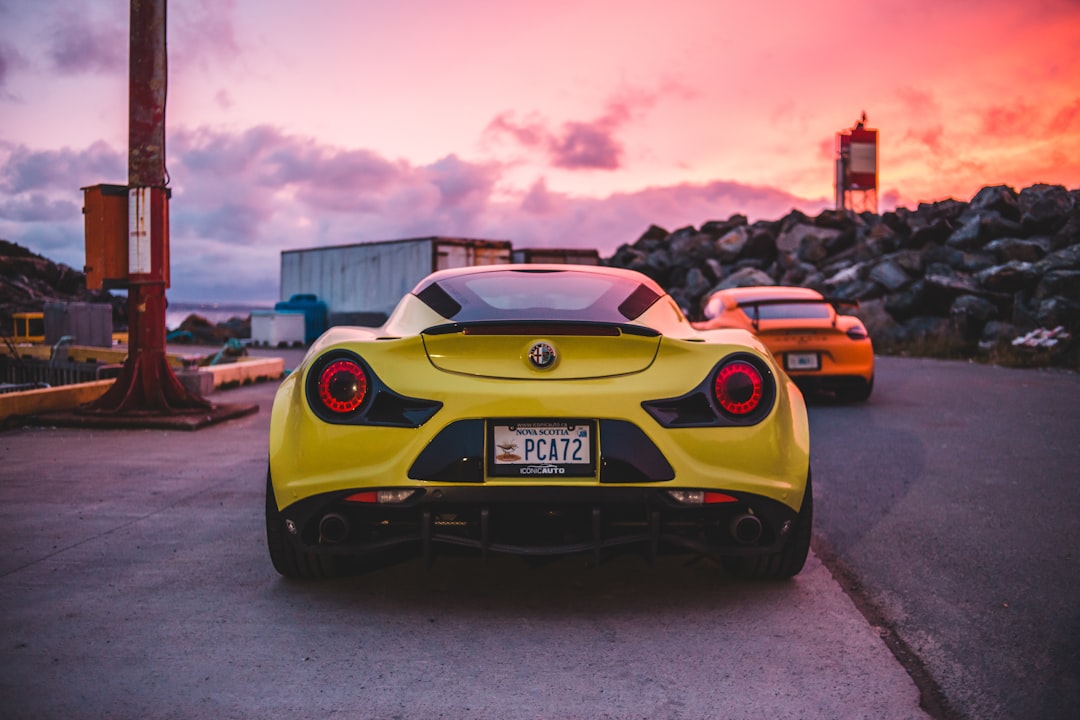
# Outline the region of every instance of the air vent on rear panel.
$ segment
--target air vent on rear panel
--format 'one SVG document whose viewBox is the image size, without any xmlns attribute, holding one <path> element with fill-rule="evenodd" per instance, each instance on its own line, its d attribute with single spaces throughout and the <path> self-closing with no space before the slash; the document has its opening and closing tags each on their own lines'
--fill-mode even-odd
<svg viewBox="0 0 1080 720">
<path fill-rule="evenodd" d="M 657 301 L 661 297 L 655 291 L 643 284 L 637 287 L 618 307 L 619 312 L 625 317 L 630 320 L 636 319 Z"/>
<path fill-rule="evenodd" d="M 417 297 L 423 302 L 440 315 L 447 318 L 452 318 L 462 310 L 462 306 L 455 300 L 441 287 L 437 283 L 433 283 L 418 293 Z"/>
</svg>

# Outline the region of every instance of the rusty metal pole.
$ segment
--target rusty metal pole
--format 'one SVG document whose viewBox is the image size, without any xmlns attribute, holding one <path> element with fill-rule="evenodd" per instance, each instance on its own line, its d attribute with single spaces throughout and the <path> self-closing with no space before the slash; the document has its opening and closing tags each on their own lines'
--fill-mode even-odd
<svg viewBox="0 0 1080 720">
<path fill-rule="evenodd" d="M 165 104 L 167 83 L 166 26 L 166 0 L 130 0 L 129 146 L 128 180 L 129 190 L 129 270 L 128 274 L 129 352 L 123 371 L 109 391 L 89 407 L 89 411 L 102 413 L 169 414 L 203 410 L 213 407 L 205 399 L 188 391 L 175 376 L 167 361 L 165 341 L 165 289 L 168 283 L 168 196 L 165 162 Z"/>
</svg>

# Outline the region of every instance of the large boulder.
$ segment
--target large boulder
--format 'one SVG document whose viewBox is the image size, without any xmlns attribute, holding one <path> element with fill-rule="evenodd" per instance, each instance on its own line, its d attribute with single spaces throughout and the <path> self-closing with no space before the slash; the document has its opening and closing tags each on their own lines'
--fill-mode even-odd
<svg viewBox="0 0 1080 720">
<path fill-rule="evenodd" d="M 767 285 L 775 285 L 776 283 L 771 276 L 764 272 L 755 268 L 747 267 L 737 270 L 732 273 L 713 288 L 712 292 L 725 289 L 740 287 L 747 287 Z"/>
<path fill-rule="evenodd" d="M 1050 252 L 1051 240 L 1045 237 L 1039 237 L 1027 239 L 1015 238 L 1010 237 L 994 240 L 983 248 L 986 252 L 994 255 L 995 259 L 1001 262 L 1019 261 L 1026 262 L 1037 262 L 1045 257 Z"/>
<path fill-rule="evenodd" d="M 823 245 L 828 240 L 837 238 L 841 234 L 839 230 L 828 228 L 821 228 L 811 223 L 799 222 L 782 232 L 776 239 L 776 246 L 779 251 L 797 252 L 806 238 L 812 238 Z"/>
<path fill-rule="evenodd" d="M 1010 261 L 1010 262 L 988 268 L 978 273 L 977 279 L 981 286 L 988 290 L 995 292 L 1015 292 L 1021 290 L 1029 290 L 1035 287 L 1039 280 L 1039 276 L 1033 263 L 1018 261 Z"/>
<path fill-rule="evenodd" d="M 715 241 L 716 255 L 721 262 L 732 263 L 739 259 L 746 248 L 751 236 L 750 228 L 744 224 L 727 231 Z"/>
<path fill-rule="evenodd" d="M 1020 192 L 1018 202 L 1021 213 L 1020 223 L 1026 234 L 1053 233 L 1063 226 L 1069 218 L 1075 202 L 1070 193 L 1063 186 L 1039 184 L 1024 189 Z"/>
<path fill-rule="evenodd" d="M 1004 218 L 1015 222 L 1021 219 L 1021 210 L 1019 204 L 1019 195 L 1009 186 L 999 185 L 997 186 L 986 186 L 979 190 L 970 202 L 967 213 L 977 215 L 987 211 L 993 212 Z"/>
<path fill-rule="evenodd" d="M 1014 236 L 1020 232 L 1020 226 L 1016 221 L 1008 220 L 995 211 L 988 211 L 983 213 L 969 216 L 958 229 L 949 236 L 947 242 L 948 246 L 964 250 L 973 250 L 980 249 L 989 242 L 998 238 Z"/>
<path fill-rule="evenodd" d="M 985 298 L 973 295 L 964 295 L 957 298 L 950 308 L 950 315 L 961 338 L 973 345 L 980 340 L 985 326 L 988 322 L 997 318 L 999 311 L 998 306 Z"/>
<path fill-rule="evenodd" d="M 895 292 L 902 289 L 911 283 L 911 277 L 898 262 L 891 260 L 883 260 L 872 267 L 869 273 L 869 278 L 881 285 L 889 292 Z"/>
</svg>

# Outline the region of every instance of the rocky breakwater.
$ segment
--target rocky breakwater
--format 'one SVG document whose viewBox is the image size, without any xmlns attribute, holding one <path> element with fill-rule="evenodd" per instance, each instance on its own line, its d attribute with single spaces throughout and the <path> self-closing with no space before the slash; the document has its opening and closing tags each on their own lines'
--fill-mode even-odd
<svg viewBox="0 0 1080 720">
<path fill-rule="evenodd" d="M 860 301 L 859 311 L 880 353 L 974 358 L 1006 364 L 1055 365 L 1080 368 L 1080 191 L 1052 185 L 1034 185 L 1018 192 L 1007 186 L 985 186 L 968 203 L 951 199 L 880 214 L 826 211 L 812 218 L 796 210 L 779 220 L 750 223 L 743 215 L 670 232 L 653 225 L 635 243 L 622 245 L 604 264 L 642 271 L 665 287 L 692 319 L 699 319 L 704 302 L 713 291 L 730 287 L 773 284 L 809 287 L 831 297 Z"/>
</svg>

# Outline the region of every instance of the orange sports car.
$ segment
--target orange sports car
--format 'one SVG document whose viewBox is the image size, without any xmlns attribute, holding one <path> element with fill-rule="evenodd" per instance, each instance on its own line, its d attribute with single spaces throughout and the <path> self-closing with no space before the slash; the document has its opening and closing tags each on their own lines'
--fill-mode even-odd
<svg viewBox="0 0 1080 720">
<path fill-rule="evenodd" d="M 857 302 L 827 298 L 812 289 L 786 286 L 756 286 L 719 290 L 710 296 L 704 308 L 705 320 L 694 324 L 698 329 L 739 328 L 751 331 L 761 339 L 791 378 L 806 390 L 818 390 L 835 393 L 841 400 L 863 401 L 869 398 L 874 384 L 874 354 L 871 339 L 862 321 L 857 316 L 838 313 L 837 307 L 857 307 Z"/>
</svg>

